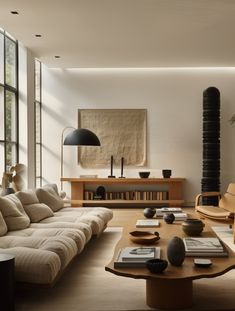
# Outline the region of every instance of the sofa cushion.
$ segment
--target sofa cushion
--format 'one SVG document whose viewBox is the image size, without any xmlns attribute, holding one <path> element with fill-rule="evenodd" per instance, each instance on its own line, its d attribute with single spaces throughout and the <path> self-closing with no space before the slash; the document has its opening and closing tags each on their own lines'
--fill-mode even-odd
<svg viewBox="0 0 235 311">
<path fill-rule="evenodd" d="M 29 218 L 25 212 L 22 205 L 20 201 L 15 195 L 16 194 L 11 194 L 4 197 L 0 197 L 0 210 L 3 216 L 9 231 L 13 230 L 17 230 L 24 229 L 28 227 L 30 223 L 30 219 Z"/>
<path fill-rule="evenodd" d="M 35 204 L 30 204 L 24 205 L 24 208 L 32 223 L 38 222 L 48 217 L 50 217 L 54 216 L 54 215 L 51 209 L 46 205 L 42 203 L 33 203 Z"/>
<path fill-rule="evenodd" d="M 11 254 L 15 256 L 15 280 L 18 282 L 30 283 L 41 284 L 52 284 L 56 279 L 61 270 L 61 262 L 60 258 L 56 253 L 46 250 L 39 249 L 35 249 L 30 247 L 13 247 L 11 248 L 4 249 L 4 253 Z"/>
<path fill-rule="evenodd" d="M 59 197 L 57 186 L 54 184 L 50 184 L 46 185 L 42 188 L 37 188 L 36 191 L 37 198 L 38 198 L 40 203 L 43 203 L 47 205 L 55 212 L 59 210 L 64 207 L 64 203 L 60 196 Z"/>
<path fill-rule="evenodd" d="M 15 193 L 15 194 L 21 202 L 23 206 L 29 204 L 39 203 L 39 201 L 36 194 L 33 190 L 29 189 L 29 190 L 20 191 Z"/>
<path fill-rule="evenodd" d="M 1 212 L 0 213 L 0 236 L 2 236 L 6 234 L 7 232 L 7 226 Z"/>
</svg>

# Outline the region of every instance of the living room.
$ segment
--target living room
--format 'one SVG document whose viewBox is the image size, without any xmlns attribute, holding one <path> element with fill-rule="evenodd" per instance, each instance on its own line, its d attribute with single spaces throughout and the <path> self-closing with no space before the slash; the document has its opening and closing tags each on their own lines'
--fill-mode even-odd
<svg viewBox="0 0 235 311">
<path fill-rule="evenodd" d="M 27 166 L 27 187 L 32 188 L 39 184 L 55 183 L 60 187 L 61 169 L 61 137 L 63 129 L 68 126 L 78 128 L 78 112 L 82 109 L 146 109 L 147 117 L 146 161 L 143 166 L 124 166 L 124 178 L 138 178 L 139 171 L 150 171 L 151 178 L 162 178 L 162 169 L 172 169 L 172 178 L 185 177 L 184 190 L 185 206 L 193 206 L 196 195 L 201 192 L 202 164 L 203 91 L 209 87 L 214 86 L 220 91 L 220 127 L 221 156 L 220 165 L 220 190 L 224 194 L 235 173 L 234 159 L 233 155 L 235 151 L 234 128 L 229 121 L 234 113 L 234 80 L 235 76 L 233 31 L 235 4 L 231 1 L 153 1 L 149 0 L 125 1 L 45 1 L 37 3 L 30 1 L 1 1 L 0 27 L 19 41 L 19 162 Z M 63 177 L 77 178 L 81 175 L 97 175 L 100 179 L 110 176 L 110 165 L 100 168 L 82 168 L 78 160 L 76 147 L 64 147 Z M 39 162 L 35 161 L 36 154 L 34 100 L 34 70 L 35 58 L 41 62 L 41 138 L 40 142 L 41 157 Z M 63 186 L 69 199 L 70 195 L 70 184 L 64 181 Z M 120 164 L 114 166 L 114 176 L 120 177 Z M 40 162 L 40 174 L 36 174 L 36 167 Z M 131 305 L 120 310 L 131 310 Z"/>
</svg>

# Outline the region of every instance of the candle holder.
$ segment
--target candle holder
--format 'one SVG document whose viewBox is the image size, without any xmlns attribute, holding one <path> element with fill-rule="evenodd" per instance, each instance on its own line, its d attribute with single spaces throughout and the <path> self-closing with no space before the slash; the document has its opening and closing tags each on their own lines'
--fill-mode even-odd
<svg viewBox="0 0 235 311">
<path fill-rule="evenodd" d="M 121 176 L 118 178 L 125 178 L 123 175 L 124 161 L 124 157 L 122 157 L 121 160 Z"/>
<path fill-rule="evenodd" d="M 110 170 L 111 168 L 110 175 L 109 174 L 108 178 L 113 178 L 117 177 L 113 175 L 113 157 L 111 154 L 111 165 Z"/>
</svg>

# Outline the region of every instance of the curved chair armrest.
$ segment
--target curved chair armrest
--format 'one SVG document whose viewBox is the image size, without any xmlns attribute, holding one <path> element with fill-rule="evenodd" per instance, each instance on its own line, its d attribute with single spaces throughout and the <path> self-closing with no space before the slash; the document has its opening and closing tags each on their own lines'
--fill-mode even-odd
<svg viewBox="0 0 235 311">
<path fill-rule="evenodd" d="M 200 204 L 199 202 L 202 197 L 204 197 L 217 196 L 220 200 L 221 196 L 220 192 L 204 192 L 199 194 L 198 194 L 195 199 L 195 206 L 201 205 Z"/>
</svg>

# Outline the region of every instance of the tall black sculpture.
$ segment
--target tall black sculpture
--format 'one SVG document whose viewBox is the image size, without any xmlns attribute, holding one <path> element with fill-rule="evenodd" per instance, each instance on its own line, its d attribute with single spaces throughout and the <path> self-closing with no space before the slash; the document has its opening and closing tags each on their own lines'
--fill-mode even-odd
<svg viewBox="0 0 235 311">
<path fill-rule="evenodd" d="M 218 89 L 214 87 L 210 87 L 203 91 L 203 167 L 201 184 L 201 188 L 202 192 L 215 191 L 220 191 L 220 93 Z M 203 197 L 203 205 L 218 205 L 218 197 Z"/>
</svg>

